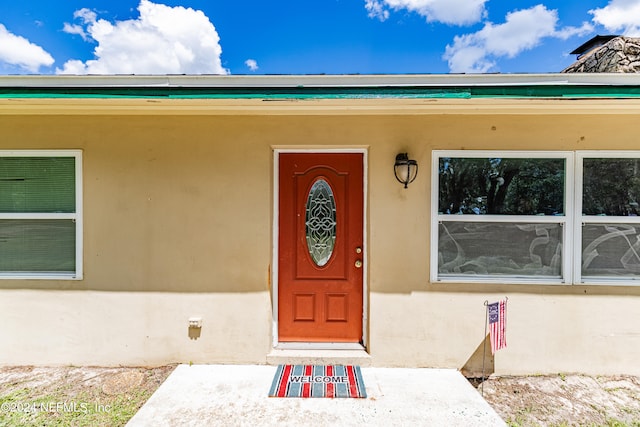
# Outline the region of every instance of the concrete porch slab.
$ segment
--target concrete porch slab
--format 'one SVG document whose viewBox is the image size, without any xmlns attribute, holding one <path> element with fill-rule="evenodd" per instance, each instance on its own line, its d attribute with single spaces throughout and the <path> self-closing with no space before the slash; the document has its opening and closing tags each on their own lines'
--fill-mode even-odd
<svg viewBox="0 0 640 427">
<path fill-rule="evenodd" d="M 364 399 L 292 398 L 268 398 L 268 392 L 276 370 L 276 366 L 230 365 L 180 365 L 175 370 L 127 425 L 128 427 L 155 426 L 272 426 L 295 425 L 331 426 L 372 425 L 397 426 L 421 425 L 454 426 L 503 426 L 506 424 L 457 370 L 445 369 L 361 368 L 368 396 Z"/>
</svg>

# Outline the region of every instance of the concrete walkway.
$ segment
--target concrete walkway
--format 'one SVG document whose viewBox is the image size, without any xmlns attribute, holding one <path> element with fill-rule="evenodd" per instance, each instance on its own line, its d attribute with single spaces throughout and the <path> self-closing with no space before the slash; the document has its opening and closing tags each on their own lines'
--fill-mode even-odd
<svg viewBox="0 0 640 427">
<path fill-rule="evenodd" d="M 294 398 L 269 398 L 268 393 L 277 366 L 217 365 L 180 365 L 176 369 L 130 421 L 127 427 L 168 426 L 353 426 L 357 425 L 382 426 L 503 426 L 506 424 L 457 370 L 441 369 L 361 368 L 368 398 L 364 399 Z"/>
</svg>

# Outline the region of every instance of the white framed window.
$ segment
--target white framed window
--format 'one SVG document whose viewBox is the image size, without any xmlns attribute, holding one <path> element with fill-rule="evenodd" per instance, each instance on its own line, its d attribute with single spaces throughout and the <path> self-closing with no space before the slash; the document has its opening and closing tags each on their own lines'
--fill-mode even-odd
<svg viewBox="0 0 640 427">
<path fill-rule="evenodd" d="M 572 152 L 490 151 L 433 151 L 432 163 L 431 281 L 511 283 L 533 283 L 554 284 L 571 283 L 573 271 L 571 267 L 573 208 L 573 173 L 574 157 Z"/>
<path fill-rule="evenodd" d="M 574 267 L 576 283 L 601 284 L 640 284 L 640 151 L 578 151 L 576 155 L 576 258 Z"/>
<path fill-rule="evenodd" d="M 431 281 L 515 283 L 640 285 L 640 151 L 552 151 L 544 152 L 504 151 L 433 151 L 432 163 Z"/>
<path fill-rule="evenodd" d="M 0 150 L 0 279 L 82 279 L 82 150 L 20 150 L 12 151 Z"/>
</svg>

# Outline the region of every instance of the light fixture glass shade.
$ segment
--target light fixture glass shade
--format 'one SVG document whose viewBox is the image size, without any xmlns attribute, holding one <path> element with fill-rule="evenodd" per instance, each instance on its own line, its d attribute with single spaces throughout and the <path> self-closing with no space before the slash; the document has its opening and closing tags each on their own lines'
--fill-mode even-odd
<svg viewBox="0 0 640 427">
<path fill-rule="evenodd" d="M 397 180 L 404 185 L 404 188 L 407 188 L 408 184 L 414 181 L 417 176 L 418 165 L 416 161 L 408 158 L 407 153 L 401 153 L 396 156 L 396 160 L 394 166 L 394 173 Z"/>
</svg>

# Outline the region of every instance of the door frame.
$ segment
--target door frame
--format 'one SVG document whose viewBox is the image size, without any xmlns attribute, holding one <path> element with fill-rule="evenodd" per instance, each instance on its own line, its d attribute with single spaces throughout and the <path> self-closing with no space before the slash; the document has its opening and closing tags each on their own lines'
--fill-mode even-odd
<svg viewBox="0 0 640 427">
<path fill-rule="evenodd" d="M 367 222 L 368 212 L 368 148 L 352 148 L 334 147 L 318 148 L 272 147 L 273 153 L 273 193 L 272 242 L 272 264 L 270 280 L 272 293 L 272 348 L 287 349 L 363 349 L 368 347 L 368 236 L 367 230 L 368 226 Z M 324 343 L 308 342 L 280 342 L 278 328 L 278 305 L 279 231 L 279 158 L 281 153 L 358 153 L 363 155 L 363 239 L 363 280 L 362 345 L 358 343 L 336 343 L 328 342 Z"/>
</svg>

